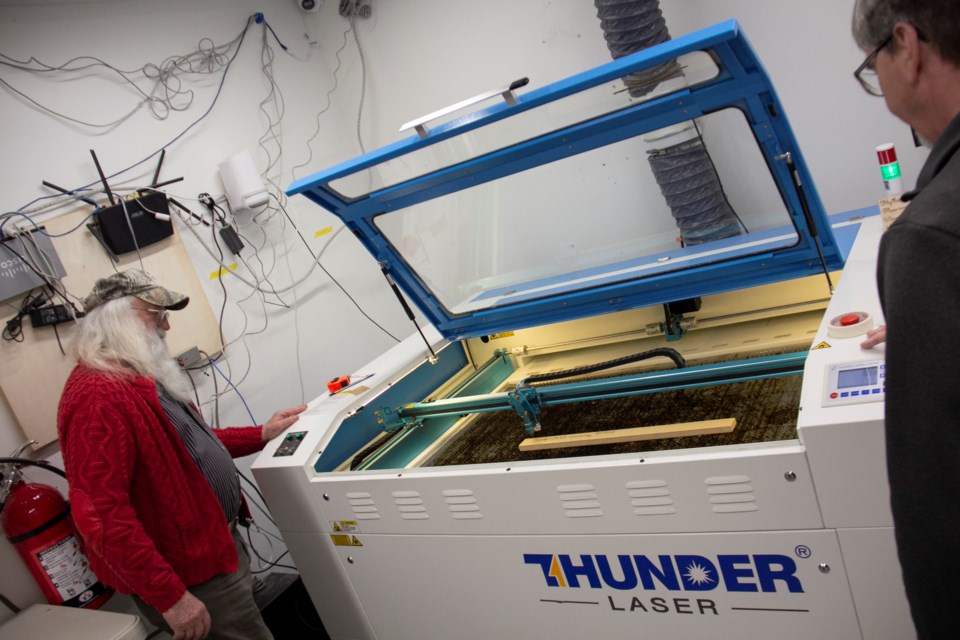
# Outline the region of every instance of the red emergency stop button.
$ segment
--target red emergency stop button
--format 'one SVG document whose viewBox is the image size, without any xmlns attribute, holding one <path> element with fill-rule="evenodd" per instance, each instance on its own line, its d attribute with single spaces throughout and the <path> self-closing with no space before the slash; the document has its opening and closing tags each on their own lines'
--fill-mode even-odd
<svg viewBox="0 0 960 640">
<path fill-rule="evenodd" d="M 855 325 L 861 321 L 859 314 L 852 313 L 844 315 L 840 319 L 840 325 L 845 327 Z"/>
</svg>

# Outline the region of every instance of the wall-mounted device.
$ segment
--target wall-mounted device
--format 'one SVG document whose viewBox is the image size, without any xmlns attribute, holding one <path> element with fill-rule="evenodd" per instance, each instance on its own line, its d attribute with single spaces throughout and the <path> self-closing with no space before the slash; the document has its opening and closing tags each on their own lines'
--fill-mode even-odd
<svg viewBox="0 0 960 640">
<path fill-rule="evenodd" d="M 304 12 L 318 12 L 323 5 L 325 0 L 297 0 L 297 4 L 300 10 Z"/>
<path fill-rule="evenodd" d="M 172 235 L 173 227 L 170 217 L 169 206 L 166 195 L 159 192 L 152 192 L 138 198 L 122 201 L 98 211 L 94 217 L 101 238 L 105 245 L 116 255 L 127 253 L 151 245 Z"/>
<path fill-rule="evenodd" d="M 231 156 L 219 164 L 219 172 L 230 207 L 233 211 L 254 209 L 265 205 L 270 197 L 250 154 L 246 149 Z"/>
<path fill-rule="evenodd" d="M 41 228 L 27 232 L 24 237 L 12 236 L 0 240 L 0 301 L 12 298 L 44 284 L 44 280 L 31 268 L 30 263 L 47 271 L 52 276 L 60 278 L 66 275 L 64 267 L 50 239 Z"/>
<path fill-rule="evenodd" d="M 151 191 L 146 193 L 138 192 L 137 197 L 126 200 L 114 195 L 111 189 L 95 152 L 91 148 L 90 152 L 110 205 L 95 212 L 94 221 L 86 226 L 115 260 L 117 255 L 134 251 L 157 242 L 173 234 L 173 229 L 167 196 L 161 192 Z M 165 155 L 162 151 L 154 177 L 154 188 L 167 183 L 157 183 L 160 170 Z"/>
</svg>

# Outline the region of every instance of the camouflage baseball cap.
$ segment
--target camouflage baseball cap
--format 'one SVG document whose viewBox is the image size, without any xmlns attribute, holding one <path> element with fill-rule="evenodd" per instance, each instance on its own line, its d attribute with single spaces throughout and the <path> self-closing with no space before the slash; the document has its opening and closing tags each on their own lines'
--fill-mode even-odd
<svg viewBox="0 0 960 640">
<path fill-rule="evenodd" d="M 83 302 L 85 312 L 89 312 L 96 307 L 108 301 L 128 296 L 133 296 L 148 303 L 170 310 L 181 310 L 189 303 L 189 298 L 183 294 L 169 290 L 157 284 L 150 275 L 138 269 L 130 269 L 98 280 L 90 293 Z"/>
</svg>

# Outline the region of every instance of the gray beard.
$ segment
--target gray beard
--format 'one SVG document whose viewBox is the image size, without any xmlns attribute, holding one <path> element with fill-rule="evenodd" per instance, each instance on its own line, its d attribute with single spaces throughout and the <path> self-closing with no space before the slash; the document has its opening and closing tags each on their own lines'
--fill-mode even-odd
<svg viewBox="0 0 960 640">
<path fill-rule="evenodd" d="M 168 394 L 181 401 L 188 404 L 192 402 L 192 393 L 193 387 L 187 373 L 182 369 L 170 355 L 165 340 L 165 332 L 161 329 L 146 330 L 144 340 L 150 356 L 150 371 L 146 372 L 153 377 L 159 385 L 162 385 Z"/>
</svg>

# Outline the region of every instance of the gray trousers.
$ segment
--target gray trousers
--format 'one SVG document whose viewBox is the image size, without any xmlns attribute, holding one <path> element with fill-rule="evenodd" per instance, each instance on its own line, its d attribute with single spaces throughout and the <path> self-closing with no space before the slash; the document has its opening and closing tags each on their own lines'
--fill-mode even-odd
<svg viewBox="0 0 960 640">
<path fill-rule="evenodd" d="M 211 630 L 207 640 L 273 640 L 273 636 L 266 626 L 254 601 L 250 568 L 250 557 L 239 532 L 234 527 L 233 536 L 238 555 L 238 570 L 232 574 L 221 574 L 203 583 L 188 587 L 188 591 L 204 603 L 211 617 Z M 171 634 L 170 628 L 157 610 L 143 602 L 138 596 L 132 598 L 144 616 L 155 626 Z"/>
</svg>

